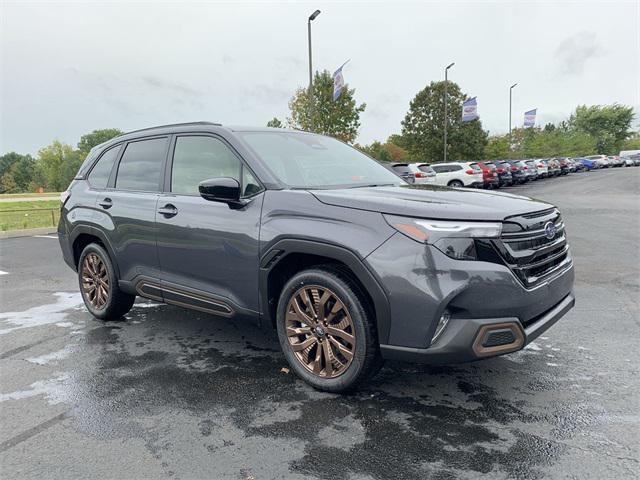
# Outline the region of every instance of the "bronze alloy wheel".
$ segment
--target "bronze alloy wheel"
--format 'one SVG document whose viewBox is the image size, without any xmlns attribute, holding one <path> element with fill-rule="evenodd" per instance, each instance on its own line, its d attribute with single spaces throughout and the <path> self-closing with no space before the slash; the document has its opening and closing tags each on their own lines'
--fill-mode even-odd
<svg viewBox="0 0 640 480">
<path fill-rule="evenodd" d="M 301 287 L 292 296 L 287 306 L 285 321 L 287 338 L 297 360 L 308 370 L 314 374 L 324 378 L 336 378 L 346 371 L 353 359 L 356 344 L 354 324 L 350 315 L 344 304 L 336 294 L 327 288 L 315 285 Z"/>
<path fill-rule="evenodd" d="M 91 305 L 94 308 L 99 310 L 105 307 L 109 294 L 109 279 L 107 269 L 104 262 L 98 254 L 91 252 L 84 259 L 81 272 L 82 278 L 82 287 L 85 298 Z"/>
</svg>

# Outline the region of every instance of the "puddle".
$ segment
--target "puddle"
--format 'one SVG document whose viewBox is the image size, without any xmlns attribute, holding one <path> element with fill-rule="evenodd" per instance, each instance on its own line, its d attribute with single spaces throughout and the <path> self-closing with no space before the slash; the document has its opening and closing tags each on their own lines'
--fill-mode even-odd
<svg viewBox="0 0 640 480">
<path fill-rule="evenodd" d="M 16 330 L 54 324 L 61 324 L 58 326 L 74 326 L 69 322 L 65 322 L 68 315 L 68 311 L 80 307 L 84 304 L 80 293 L 67 293 L 59 292 L 54 294 L 56 298 L 55 303 L 42 305 L 20 312 L 6 312 L 0 313 L 0 335 L 9 333 Z"/>
</svg>

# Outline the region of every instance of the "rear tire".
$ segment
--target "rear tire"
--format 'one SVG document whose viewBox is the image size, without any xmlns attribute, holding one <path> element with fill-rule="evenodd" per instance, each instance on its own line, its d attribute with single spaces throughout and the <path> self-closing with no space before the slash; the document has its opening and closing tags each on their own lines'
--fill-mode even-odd
<svg viewBox="0 0 640 480">
<path fill-rule="evenodd" d="M 464 187 L 464 183 L 459 180 L 452 180 L 448 182 L 447 186 L 457 188 Z"/>
<path fill-rule="evenodd" d="M 125 293 L 118 287 L 118 281 L 113 264 L 106 250 L 100 245 L 95 242 L 86 246 L 82 252 L 78 264 L 78 275 L 80 291 L 86 307 L 93 316 L 102 320 L 113 320 L 122 318 L 133 306 L 136 296 Z"/>
<path fill-rule="evenodd" d="M 373 315 L 367 307 L 369 303 L 358 285 L 347 272 L 332 266 L 321 266 L 295 274 L 286 284 L 280 296 L 277 311 L 277 331 L 281 347 L 290 366 L 297 376 L 318 390 L 337 393 L 351 390 L 377 373 L 382 366 L 382 362 Z"/>
</svg>

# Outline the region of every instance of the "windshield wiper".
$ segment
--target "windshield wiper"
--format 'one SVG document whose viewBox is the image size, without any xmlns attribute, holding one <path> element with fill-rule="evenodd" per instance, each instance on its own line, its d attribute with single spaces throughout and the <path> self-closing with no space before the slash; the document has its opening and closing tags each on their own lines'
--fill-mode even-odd
<svg viewBox="0 0 640 480">
<path fill-rule="evenodd" d="M 385 183 L 383 184 L 373 184 L 359 185 L 348 187 L 351 188 L 359 188 L 378 187 L 390 186 L 394 186 L 397 184 L 389 183 Z"/>
</svg>

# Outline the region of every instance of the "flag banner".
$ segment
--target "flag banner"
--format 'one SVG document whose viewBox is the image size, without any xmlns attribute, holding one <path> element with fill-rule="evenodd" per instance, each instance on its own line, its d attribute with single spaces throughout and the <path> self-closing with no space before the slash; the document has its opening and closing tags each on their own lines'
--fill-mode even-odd
<svg viewBox="0 0 640 480">
<path fill-rule="evenodd" d="M 524 127 L 532 127 L 535 125 L 537 109 L 533 109 L 524 113 Z"/>
<path fill-rule="evenodd" d="M 477 109 L 477 96 L 467 100 L 463 103 L 462 108 L 462 122 L 466 122 L 474 120 L 478 118 Z"/>
<path fill-rule="evenodd" d="M 342 72 L 342 68 L 350 61 L 348 60 L 344 64 L 335 71 L 333 75 L 334 84 L 333 95 L 333 100 L 336 101 L 340 96 L 344 87 L 344 80 Z"/>
</svg>

